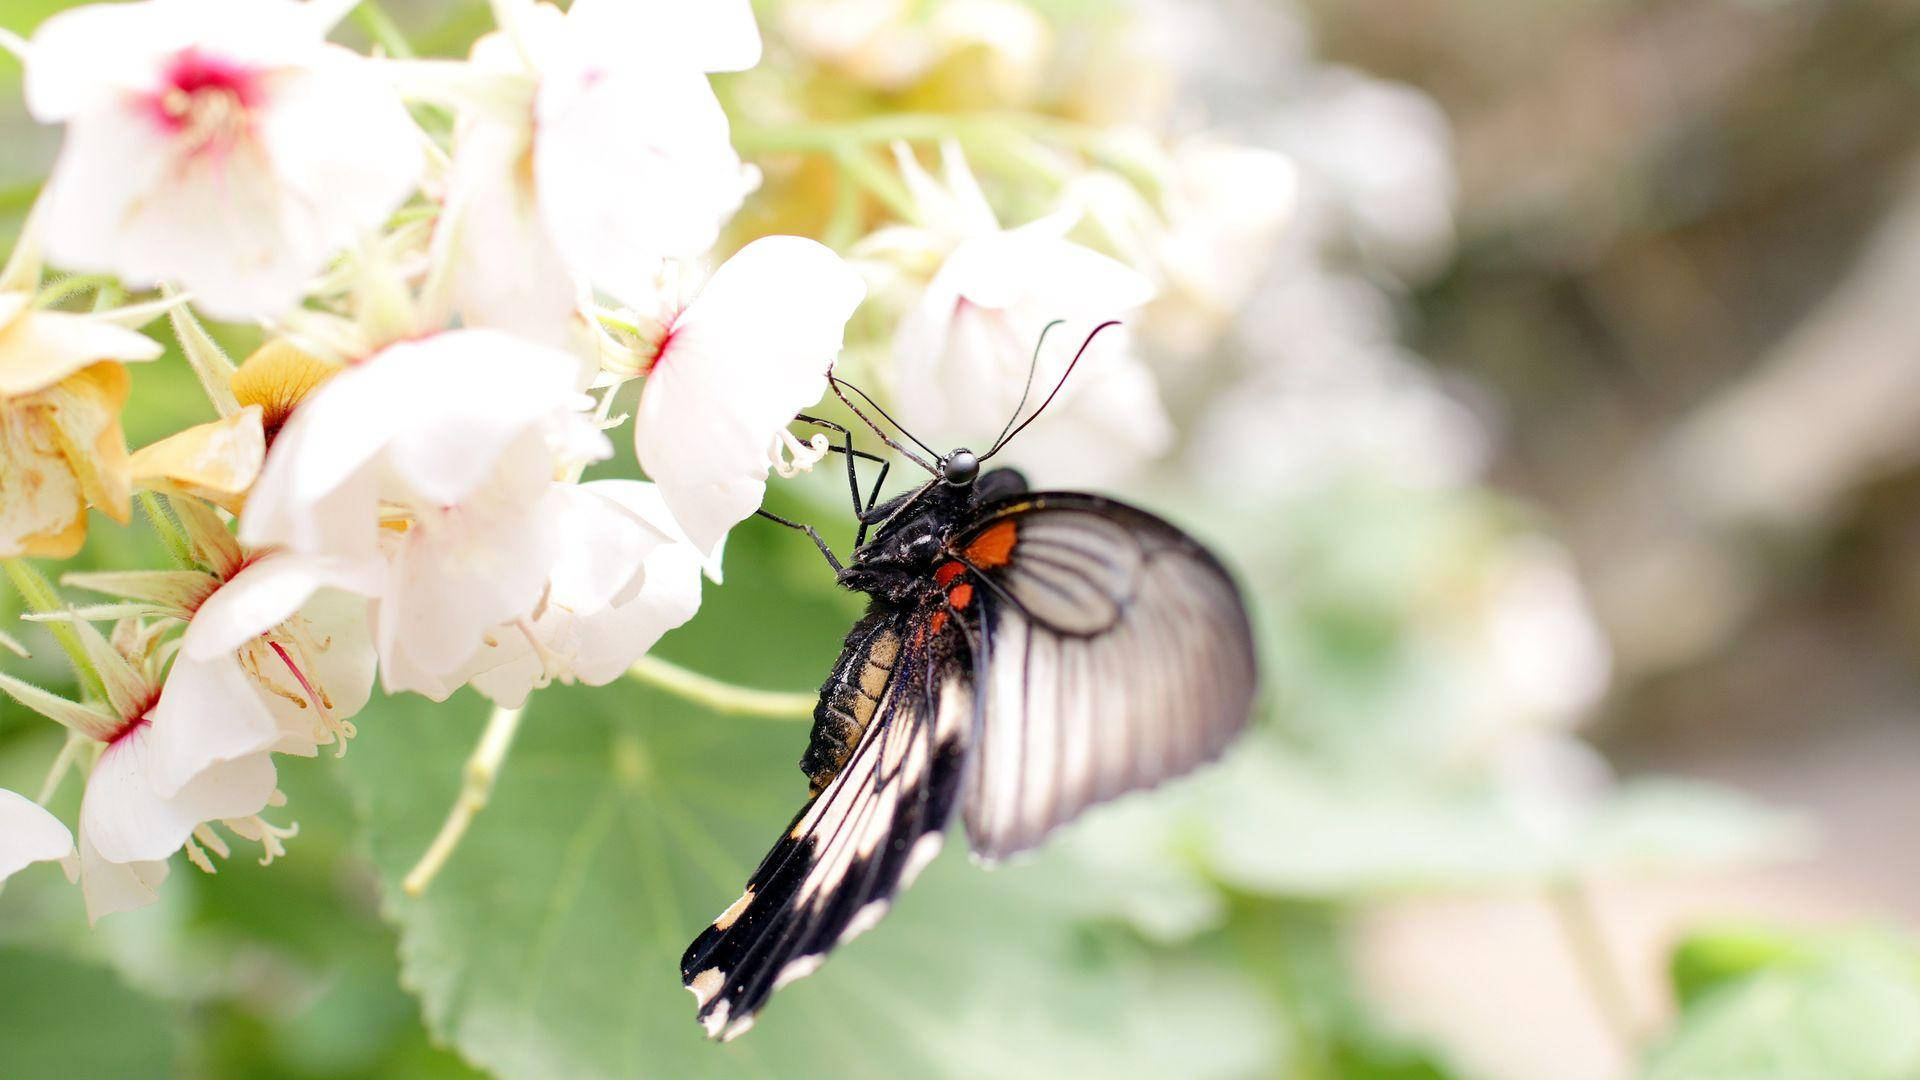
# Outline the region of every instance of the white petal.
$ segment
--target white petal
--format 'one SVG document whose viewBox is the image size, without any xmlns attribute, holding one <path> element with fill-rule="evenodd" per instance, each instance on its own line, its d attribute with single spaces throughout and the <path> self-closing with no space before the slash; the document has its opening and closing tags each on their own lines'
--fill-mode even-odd
<svg viewBox="0 0 1920 1080">
<path fill-rule="evenodd" d="M 369 700 L 375 677 L 376 659 L 368 617 L 368 603 L 364 598 L 333 589 L 322 590 L 300 610 L 299 616 L 307 621 L 305 632 L 317 647 L 319 653 L 307 655 L 315 670 L 308 672 L 309 678 L 325 691 L 331 702 L 333 716 L 344 720 L 357 714 Z"/>
<path fill-rule="evenodd" d="M 63 823 L 32 800 L 11 791 L 0 789 L 0 883 L 32 863 L 64 859 L 74 851 L 72 835 Z"/>
<path fill-rule="evenodd" d="M 158 76 L 158 50 L 177 40 L 167 25 L 166 12 L 152 4 L 91 4 L 60 12 L 47 18 L 33 34 L 23 76 L 23 91 L 29 113 L 44 124 L 65 120 L 83 111 L 110 104 L 121 95 L 149 90 Z"/>
<path fill-rule="evenodd" d="M 702 555 L 685 540 L 653 484 L 610 479 L 573 487 L 554 485 L 572 505 L 563 532 L 564 546 L 540 617 L 530 625 L 547 657 L 543 659 L 521 626 L 502 627 L 468 665 L 471 685 L 496 703 L 515 708 L 549 676 L 601 686 L 619 676 L 668 631 L 684 623 L 697 611 L 701 597 Z"/>
<path fill-rule="evenodd" d="M 377 505 L 382 496 L 438 507 L 456 505 L 491 474 L 501 456 L 533 426 L 556 421 L 581 400 L 573 385 L 577 366 L 569 355 L 490 330 L 458 330 L 392 346 L 328 381 L 302 405 L 274 443 L 241 521 L 240 539 L 253 546 L 284 545 L 306 553 L 363 556 L 377 552 Z M 384 478 L 401 484 L 401 490 L 382 490 L 382 474 L 372 467 L 384 455 L 389 465 Z"/>
<path fill-rule="evenodd" d="M 158 341 L 92 316 L 36 309 L 8 315 L 3 308 L 9 298 L 0 295 L 0 397 L 24 395 L 50 387 L 83 368 L 104 360 L 143 361 L 158 358 L 164 350 Z"/>
<path fill-rule="evenodd" d="M 549 235 L 528 163 L 532 150 L 532 134 L 523 124 L 504 122 L 477 109 L 462 117 L 457 130 L 448 205 L 435 238 L 435 263 L 449 267 L 452 308 L 465 326 L 503 329 L 543 344 L 562 346 L 569 341 L 578 291 L 573 274 Z"/>
<path fill-rule="evenodd" d="M 423 342 L 391 347 L 380 356 L 398 355 L 399 364 L 386 384 L 386 392 L 411 395 L 412 415 L 392 435 L 387 457 L 391 472 L 428 505 L 457 505 L 493 476 L 500 462 L 517 448 L 529 445 L 524 437 L 531 428 L 571 419 L 578 427 L 589 424 L 584 414 L 567 415 L 588 401 L 574 388 L 578 366 L 569 354 L 491 330 L 464 330 L 439 334 Z M 543 464 L 551 471 L 551 458 Z"/>
<path fill-rule="evenodd" d="M 485 637 L 503 623 L 530 616 L 541 595 L 560 545 L 556 524 L 563 506 L 549 491 L 530 504 L 524 501 L 478 502 L 419 520 L 404 539 L 392 562 L 392 583 L 382 596 L 376 618 L 382 668 L 390 691 L 411 687 L 401 680 L 410 667 L 430 676 L 446 676 L 461 670 L 482 644 Z"/>
<path fill-rule="evenodd" d="M 331 585 L 369 593 L 378 588 L 381 578 L 379 565 L 372 563 L 355 563 L 300 555 L 281 551 L 257 559 L 215 590 L 194 615 L 183 638 L 185 656 L 204 661 L 236 650 L 251 639 L 269 631 L 292 616 L 322 588 Z"/>
<path fill-rule="evenodd" d="M 95 923 L 104 916 L 146 906 L 157 901 L 156 888 L 168 877 L 169 865 L 165 860 L 141 861 L 122 863 L 107 861 L 82 832 L 78 847 L 78 871 L 89 922 Z"/>
<path fill-rule="evenodd" d="M 678 321 L 643 389 L 636 424 L 636 448 L 641 462 L 696 548 L 711 554 L 730 527 L 752 514 L 764 496 L 769 447 L 796 413 L 816 403 L 825 391 L 827 373 L 842 346 L 845 325 L 866 294 L 861 278 L 826 247 L 797 237 L 770 237 L 750 244 L 721 267 Z"/>
<path fill-rule="evenodd" d="M 162 798 L 153 787 L 148 739 L 151 728 L 142 728 L 120 739 L 100 756 L 83 798 L 80 829 L 83 847 L 90 842 L 109 862 L 128 863 L 162 860 L 181 847 L 197 825 L 212 820 L 253 816 L 265 807 L 275 787 L 275 770 L 268 754 L 260 753 L 208 767 L 171 798 Z"/>
<path fill-rule="evenodd" d="M 169 673 L 160 698 L 150 712 L 151 724 L 139 733 L 153 793 L 162 799 L 174 798 L 187 785 L 214 766 L 262 752 L 276 743 L 280 733 L 273 717 L 235 656 L 230 653 L 202 661 L 180 654 Z"/>
<path fill-rule="evenodd" d="M 669 537 L 609 496 L 613 480 L 584 485 L 554 484 L 553 493 L 565 508 L 558 524 L 562 547 L 549 578 L 548 602 L 582 615 L 603 610 L 628 597 L 638 587 L 648 552 L 669 541 Z"/>
<path fill-rule="evenodd" d="M 959 246 L 935 276 L 918 307 L 898 328 L 893 345 L 900 420 L 922 438 L 949 445 L 971 445 L 993 437 L 1013 414 L 1032 368 L 1034 395 L 1026 402 L 1029 411 L 1057 385 L 1087 336 L 1103 321 L 1127 318 L 1154 294 L 1151 282 L 1124 264 L 1061 238 L 1072 218 L 1058 215 L 1015 230 L 974 238 Z M 1130 348 L 1130 335 L 1121 327 L 1108 329 L 1094 343 L 1041 422 L 1025 430 L 1006 452 L 1007 463 L 1041 464 L 1110 482 L 1169 445 L 1172 431 L 1150 374 Z M 1035 367 L 1034 350 L 1047 323 L 1066 319 L 1049 337 Z"/>
<path fill-rule="evenodd" d="M 657 549 L 647 558 L 645 582 L 636 596 L 618 607 L 581 618 L 576 629 L 571 672 L 582 683 L 595 686 L 604 685 L 619 677 L 666 633 L 686 623 L 697 611 L 701 601 L 702 555 L 688 544 L 668 544 Z"/>
<path fill-rule="evenodd" d="M 546 73 L 538 100 L 534 169 L 541 211 L 566 265 L 617 295 L 651 279 L 661 258 L 698 256 L 706 252 L 757 181 L 757 173 L 743 166 L 731 143 L 728 121 L 703 74 L 677 66 L 631 63 L 616 70 L 576 69 Z"/>
<path fill-rule="evenodd" d="M 748 70 L 760 62 L 762 45 L 749 0 L 576 0 L 567 14 L 568 30 L 580 45 L 614 62 L 667 62 L 686 65 L 703 72 L 731 72 Z M 646 48 L 652 55 L 645 61 L 632 60 L 635 48 Z"/>
</svg>

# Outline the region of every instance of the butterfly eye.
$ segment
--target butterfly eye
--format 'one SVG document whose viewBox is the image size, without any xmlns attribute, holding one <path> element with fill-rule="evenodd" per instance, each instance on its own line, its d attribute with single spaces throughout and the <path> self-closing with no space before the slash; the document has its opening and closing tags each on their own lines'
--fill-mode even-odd
<svg viewBox="0 0 1920 1080">
<path fill-rule="evenodd" d="M 940 460 L 941 479 L 946 483 L 955 486 L 966 486 L 972 484 L 979 472 L 979 460 L 974 453 L 966 449 L 957 449 Z"/>
</svg>

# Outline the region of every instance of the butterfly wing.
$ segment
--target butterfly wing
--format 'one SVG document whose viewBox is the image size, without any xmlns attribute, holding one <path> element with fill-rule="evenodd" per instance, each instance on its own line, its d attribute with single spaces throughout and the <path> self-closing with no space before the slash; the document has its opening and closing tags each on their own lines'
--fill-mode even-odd
<svg viewBox="0 0 1920 1080">
<path fill-rule="evenodd" d="M 1185 533 L 1149 513 L 1104 498 L 1075 493 L 1043 493 L 1007 498 L 982 507 L 980 519 L 949 546 L 966 569 L 968 616 L 985 630 L 974 664 L 984 707 L 966 781 L 964 816 L 973 852 L 991 862 L 1029 848 L 1092 805 L 1182 774 L 1217 756 L 1248 723 L 1256 690 L 1257 671 L 1250 623 L 1238 590 L 1218 560 Z"/>
<path fill-rule="evenodd" d="M 963 654 L 951 656 L 952 637 L 928 633 L 925 615 L 880 612 L 861 622 L 865 650 L 886 649 L 885 665 L 871 665 L 872 655 L 853 657 L 856 672 L 888 669 L 870 718 L 840 766 L 794 820 L 751 877 L 744 894 L 692 943 L 682 958 L 682 977 L 698 1003 L 698 1017 L 711 1037 L 726 1040 L 745 1032 L 771 993 L 818 968 L 829 951 L 876 924 L 892 900 L 937 853 L 958 793 L 963 767 L 963 739 L 972 721 L 971 673 Z"/>
</svg>

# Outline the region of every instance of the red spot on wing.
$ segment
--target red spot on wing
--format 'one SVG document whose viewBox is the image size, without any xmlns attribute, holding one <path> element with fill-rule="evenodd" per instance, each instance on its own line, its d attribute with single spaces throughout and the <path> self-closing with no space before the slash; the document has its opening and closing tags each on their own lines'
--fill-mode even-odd
<svg viewBox="0 0 1920 1080">
<path fill-rule="evenodd" d="M 948 612 L 941 610 L 933 613 L 927 625 L 928 632 L 933 635 L 937 635 L 945 629 L 949 620 Z"/>
<path fill-rule="evenodd" d="M 973 585 L 966 583 L 961 583 L 950 590 L 947 597 L 954 608 L 959 609 L 965 609 L 973 598 L 974 592 Z"/>
<path fill-rule="evenodd" d="M 967 559 L 979 568 L 991 568 L 1004 565 L 1009 562 L 1017 537 L 1017 529 L 1014 520 L 1003 520 L 986 530 L 968 544 L 964 550 Z"/>
<path fill-rule="evenodd" d="M 950 562 L 941 566 L 936 570 L 935 579 L 937 584 L 943 588 L 951 584 L 954 580 L 962 575 L 965 571 L 964 565 L 958 562 Z"/>
</svg>

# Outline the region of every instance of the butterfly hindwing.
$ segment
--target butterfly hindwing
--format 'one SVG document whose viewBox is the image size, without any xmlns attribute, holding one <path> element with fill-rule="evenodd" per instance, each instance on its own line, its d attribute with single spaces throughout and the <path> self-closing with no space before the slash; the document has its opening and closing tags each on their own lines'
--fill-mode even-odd
<svg viewBox="0 0 1920 1080">
<path fill-rule="evenodd" d="M 726 1040 L 745 1031 L 772 992 L 818 968 L 830 950 L 869 928 L 885 914 L 893 898 L 936 853 L 958 794 L 972 706 L 965 658 L 948 654 L 951 641 L 926 633 L 927 615 L 877 610 L 856 627 L 835 677 L 843 674 L 868 695 L 865 721 L 849 724 L 827 716 L 834 683 L 830 681 L 805 767 L 819 788 L 750 878 L 745 893 L 693 942 L 682 959 L 682 976 L 698 1003 L 698 1017 L 711 1037 Z"/>
<path fill-rule="evenodd" d="M 973 852 L 990 862 L 1034 846 L 1049 832 L 1097 803 L 1186 772 L 1219 754 L 1246 725 L 1257 685 L 1252 632 L 1236 586 L 1215 558 L 1181 531 L 1142 510 L 1095 496 L 1064 492 L 1014 496 L 988 505 L 949 547 L 968 569 L 984 645 L 975 661 L 975 679 L 985 707 L 966 782 L 965 819 Z"/>
</svg>

